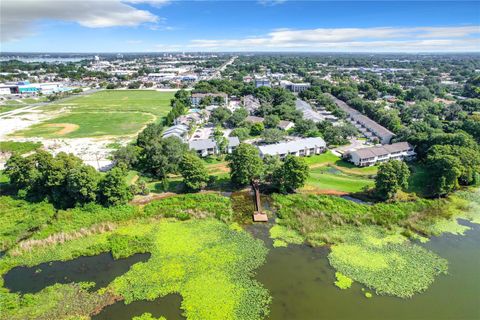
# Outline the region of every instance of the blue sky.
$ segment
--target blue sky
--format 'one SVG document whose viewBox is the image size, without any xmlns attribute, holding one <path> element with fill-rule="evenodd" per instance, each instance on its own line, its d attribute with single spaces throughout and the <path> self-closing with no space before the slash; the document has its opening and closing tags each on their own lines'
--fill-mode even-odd
<svg viewBox="0 0 480 320">
<path fill-rule="evenodd" d="M 329 1 L 190 1 L 142 0 L 1 0 L 1 51 L 34 52 L 148 52 L 171 51 L 332 51 L 355 52 L 413 52 L 480 51 L 480 2 L 446 1 Z"/>
</svg>

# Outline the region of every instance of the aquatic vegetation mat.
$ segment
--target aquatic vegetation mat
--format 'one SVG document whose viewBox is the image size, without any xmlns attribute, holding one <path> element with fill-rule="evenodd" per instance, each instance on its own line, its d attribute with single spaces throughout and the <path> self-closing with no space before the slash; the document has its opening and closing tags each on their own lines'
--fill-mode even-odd
<svg viewBox="0 0 480 320">
<path fill-rule="evenodd" d="M 275 247 L 286 247 L 290 244 L 302 244 L 304 241 L 304 237 L 294 230 L 288 229 L 287 227 L 277 224 L 269 229 L 270 237 L 274 240 L 273 245 Z"/>
<path fill-rule="evenodd" d="M 107 251 L 113 251 L 116 256 L 121 257 L 138 252 L 150 251 L 152 257 L 147 261 L 134 264 L 129 271 L 115 279 L 110 285 L 90 294 L 101 297 L 105 295 L 119 297 L 127 303 L 138 300 L 153 300 L 171 293 L 178 293 L 183 297 L 182 306 L 185 316 L 189 319 L 263 319 L 268 312 L 270 297 L 267 290 L 252 278 L 255 269 L 265 262 L 267 250 L 261 241 L 255 239 L 245 232 L 213 219 L 183 221 L 150 220 L 127 222 L 112 231 L 72 240 L 55 246 L 41 247 L 34 250 L 21 252 L 18 256 L 6 255 L 0 262 L 0 273 L 3 274 L 13 267 L 20 265 L 34 266 L 40 263 L 55 260 L 69 260 L 82 255 L 92 255 Z M 9 315 L 23 314 L 25 319 L 36 318 L 34 310 L 40 294 L 54 295 L 51 286 L 29 297 L 30 304 L 28 309 L 23 303 L 14 303 L 26 297 L 8 291 L 3 287 L 0 291 L 0 302 Z M 53 314 L 59 305 L 48 305 L 45 314 Z M 70 317 L 78 314 L 69 312 Z M 0 320 L 9 318 L 0 316 Z M 62 316 L 55 319 L 67 319 Z M 147 244 L 142 242 L 148 238 Z"/>
<path fill-rule="evenodd" d="M 331 265 L 342 274 L 375 290 L 377 294 L 383 294 L 392 295 L 404 298 L 411 297 L 416 293 L 424 291 L 433 283 L 435 276 L 447 272 L 448 265 L 446 260 L 428 250 L 405 239 L 401 243 L 397 237 L 390 237 L 379 230 L 366 227 L 351 232 L 346 242 L 333 245 L 328 258 Z"/>
<path fill-rule="evenodd" d="M 328 257 L 330 263 L 340 274 L 365 285 L 379 294 L 407 298 L 425 290 L 432 284 L 436 276 L 447 272 L 448 264 L 446 260 L 417 244 L 412 243 L 408 238 L 424 242 L 428 240 L 428 236 L 449 233 L 461 235 L 470 228 L 458 222 L 458 219 L 467 219 L 473 222 L 480 222 L 480 189 L 459 192 L 445 199 L 427 200 L 418 198 L 408 202 L 380 203 L 372 205 L 357 203 L 334 196 L 297 194 L 293 195 L 273 195 L 281 228 L 297 232 L 303 236 L 307 242 L 315 246 L 331 245 L 331 252 Z M 277 245 L 286 245 L 286 241 L 277 235 Z M 342 278 L 337 277 L 337 286 L 343 285 Z"/>
<path fill-rule="evenodd" d="M 353 280 L 339 272 L 336 272 L 335 275 L 337 280 L 333 283 L 339 288 L 342 289 L 346 289 L 350 288 L 353 282 Z"/>
</svg>

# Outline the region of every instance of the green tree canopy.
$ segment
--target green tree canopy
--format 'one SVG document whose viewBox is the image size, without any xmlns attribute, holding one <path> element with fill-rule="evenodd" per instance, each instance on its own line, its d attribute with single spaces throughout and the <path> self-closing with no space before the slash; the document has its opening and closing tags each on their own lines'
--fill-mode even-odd
<svg viewBox="0 0 480 320">
<path fill-rule="evenodd" d="M 309 168 L 304 158 L 298 157 L 292 155 L 288 155 L 285 159 L 281 167 L 274 171 L 273 176 L 273 184 L 279 191 L 283 193 L 292 192 L 299 188 L 303 186 L 308 178 L 309 174 Z"/>
<path fill-rule="evenodd" d="M 375 178 L 375 187 L 378 197 L 384 200 L 393 199 L 396 195 L 399 190 L 408 188 L 408 180 L 410 173 L 408 166 L 402 161 L 392 160 L 387 162 L 380 164 L 377 174 Z"/>
<path fill-rule="evenodd" d="M 241 143 L 228 157 L 230 172 L 231 179 L 234 184 L 241 186 L 246 185 L 250 183 L 254 180 L 262 178 L 263 172 L 263 162 L 259 155 L 258 149 L 250 144 Z"/>
<path fill-rule="evenodd" d="M 125 180 L 125 167 L 119 166 L 108 171 L 99 184 L 99 199 L 101 203 L 107 206 L 112 206 L 124 204 L 131 200 L 133 196 Z"/>
<path fill-rule="evenodd" d="M 207 184 L 209 177 L 208 173 L 202 160 L 197 156 L 191 153 L 186 153 L 183 157 L 180 163 L 179 168 L 180 174 L 182 175 L 184 184 L 188 190 L 197 191 L 203 189 Z"/>
</svg>

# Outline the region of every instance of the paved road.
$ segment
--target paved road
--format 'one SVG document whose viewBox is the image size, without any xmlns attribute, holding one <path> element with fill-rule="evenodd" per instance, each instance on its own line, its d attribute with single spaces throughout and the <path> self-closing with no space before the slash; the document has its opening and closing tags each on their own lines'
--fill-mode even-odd
<svg viewBox="0 0 480 320">
<path fill-rule="evenodd" d="M 239 56 L 235 56 L 230 59 L 230 60 L 225 63 L 213 74 L 212 75 L 208 80 L 214 79 L 216 78 L 220 78 L 221 76 L 221 72 L 225 70 L 227 66 L 232 64 L 238 57 Z"/>
</svg>

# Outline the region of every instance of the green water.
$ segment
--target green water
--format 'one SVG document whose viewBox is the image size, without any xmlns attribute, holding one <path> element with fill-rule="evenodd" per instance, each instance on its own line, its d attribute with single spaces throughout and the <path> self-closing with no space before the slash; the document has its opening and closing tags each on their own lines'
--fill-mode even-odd
<svg viewBox="0 0 480 320">
<path fill-rule="evenodd" d="M 355 283 L 350 289 L 340 290 L 332 284 L 335 280 L 334 271 L 329 265 L 327 260 L 328 248 L 315 248 L 291 245 L 287 248 L 272 248 L 264 265 L 259 268 L 257 278 L 270 292 L 273 298 L 269 320 L 351 319 L 426 320 L 480 320 L 480 226 L 468 224 L 473 228 L 465 236 L 445 235 L 433 239 L 424 246 L 449 260 L 449 275 L 440 275 L 428 290 L 409 299 L 373 295 L 371 299 L 365 298 L 361 284 Z M 271 241 L 267 238 L 266 227 L 254 227 L 249 230 L 257 237 L 263 238 L 267 245 L 271 247 Z"/>
</svg>

